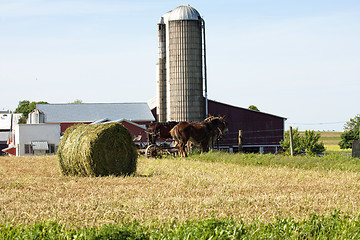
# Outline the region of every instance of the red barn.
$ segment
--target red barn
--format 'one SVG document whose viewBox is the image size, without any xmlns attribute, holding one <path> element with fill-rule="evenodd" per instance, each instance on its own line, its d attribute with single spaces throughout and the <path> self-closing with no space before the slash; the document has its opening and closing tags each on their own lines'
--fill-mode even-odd
<svg viewBox="0 0 360 240">
<path fill-rule="evenodd" d="M 226 148 L 235 151 L 239 150 L 239 132 L 241 129 L 241 141 L 243 150 L 247 152 L 276 153 L 280 147 L 279 142 L 283 139 L 284 131 L 284 125 L 286 118 L 281 117 L 270 114 L 234 106 L 210 100 L 208 100 L 208 110 L 210 115 L 219 116 L 217 115 L 225 116 L 228 123 L 229 130 L 228 134 L 224 135 L 218 143 L 219 148 Z"/>
</svg>

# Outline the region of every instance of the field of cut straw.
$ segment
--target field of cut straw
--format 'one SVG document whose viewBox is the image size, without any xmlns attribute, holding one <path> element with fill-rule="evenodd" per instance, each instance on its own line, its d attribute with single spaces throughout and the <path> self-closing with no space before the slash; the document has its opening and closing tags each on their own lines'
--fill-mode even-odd
<svg viewBox="0 0 360 240">
<path fill-rule="evenodd" d="M 136 221 L 146 225 L 176 222 L 182 223 L 189 220 L 200 221 L 207 219 L 211 216 L 249 222 L 256 220 L 268 222 L 278 218 L 291 218 L 299 221 L 310 218 L 311 214 L 328 215 L 336 210 L 349 216 L 358 216 L 360 211 L 360 160 L 338 155 L 319 158 L 296 157 L 292 158 L 272 155 L 209 153 L 201 156 L 194 155 L 186 159 L 151 159 L 139 158 L 136 175 L 124 177 L 74 177 L 61 175 L 57 156 L 33 157 L 0 157 L 0 223 L 23 224 L 28 225 L 36 222 L 53 221 L 69 226 L 92 227 Z"/>
<path fill-rule="evenodd" d="M 326 145 L 333 145 L 337 146 L 341 139 L 340 134 L 341 136 L 342 132 L 315 132 L 320 134 L 320 141 L 324 143 Z"/>
</svg>

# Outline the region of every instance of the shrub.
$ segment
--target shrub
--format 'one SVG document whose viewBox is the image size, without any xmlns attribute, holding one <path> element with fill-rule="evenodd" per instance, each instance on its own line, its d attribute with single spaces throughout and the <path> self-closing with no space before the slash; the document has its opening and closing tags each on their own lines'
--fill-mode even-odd
<svg viewBox="0 0 360 240">
<path fill-rule="evenodd" d="M 320 154 L 324 152 L 325 150 L 324 144 L 321 142 L 319 142 L 320 136 L 321 138 L 320 134 L 316 133 L 313 131 L 305 131 L 305 135 L 301 138 L 303 148 L 306 153 L 306 154 L 313 155 Z"/>
<path fill-rule="evenodd" d="M 352 148 L 352 144 L 354 140 L 359 140 L 359 128 L 356 128 L 358 129 L 346 131 L 341 134 L 341 141 L 339 143 L 340 148 L 343 149 L 350 149 Z"/>
<path fill-rule="evenodd" d="M 321 138 L 320 134 L 316 133 L 313 131 L 305 131 L 304 135 L 300 135 L 300 134 L 297 128 L 296 128 L 292 130 L 293 136 L 293 147 L 294 155 L 298 155 L 304 153 L 311 155 L 315 155 L 323 153 L 325 150 L 324 144 L 321 142 L 319 142 L 320 136 Z M 284 140 L 280 140 L 280 144 L 283 149 L 285 153 L 285 154 L 290 155 L 291 150 L 290 147 L 290 132 L 286 130 Z"/>
<path fill-rule="evenodd" d="M 347 149 L 352 148 L 352 144 L 354 140 L 359 140 L 360 138 L 359 134 L 360 124 L 360 114 L 357 114 L 355 117 L 350 119 L 344 126 L 344 133 L 341 134 L 341 140 L 339 143 L 340 148 L 343 149 Z"/>
</svg>

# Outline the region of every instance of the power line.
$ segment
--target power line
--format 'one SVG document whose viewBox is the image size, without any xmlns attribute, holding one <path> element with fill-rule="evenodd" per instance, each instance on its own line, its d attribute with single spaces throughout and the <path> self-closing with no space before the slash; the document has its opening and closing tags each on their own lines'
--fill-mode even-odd
<svg viewBox="0 0 360 240">
<path fill-rule="evenodd" d="M 328 122 L 312 123 L 286 123 L 287 125 L 291 124 L 302 125 L 326 125 L 335 124 L 346 123 L 346 121 L 342 121 L 340 122 Z"/>
</svg>

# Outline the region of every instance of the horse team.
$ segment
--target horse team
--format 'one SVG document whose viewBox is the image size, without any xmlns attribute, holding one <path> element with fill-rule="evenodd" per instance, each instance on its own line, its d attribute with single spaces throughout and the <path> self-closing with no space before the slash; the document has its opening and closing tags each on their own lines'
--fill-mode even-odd
<svg viewBox="0 0 360 240">
<path fill-rule="evenodd" d="M 189 146 L 190 143 L 200 146 L 201 153 L 207 152 L 209 148 L 213 148 L 216 140 L 222 135 L 228 133 L 228 125 L 224 117 L 217 117 L 211 116 L 200 122 L 176 122 L 154 123 L 150 125 L 148 129 L 149 137 L 149 141 L 151 144 L 155 144 L 157 138 L 172 138 L 176 145 L 179 149 L 180 156 L 185 157 L 187 156 L 185 146 Z"/>
</svg>

